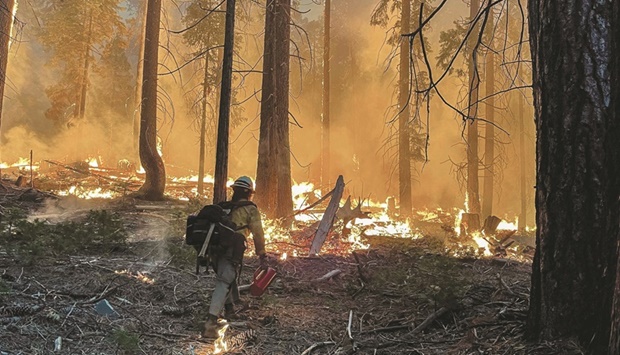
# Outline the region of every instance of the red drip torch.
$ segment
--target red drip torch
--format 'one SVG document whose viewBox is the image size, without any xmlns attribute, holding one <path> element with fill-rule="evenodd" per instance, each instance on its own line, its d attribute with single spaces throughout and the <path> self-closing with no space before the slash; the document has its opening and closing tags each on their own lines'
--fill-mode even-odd
<svg viewBox="0 0 620 355">
<path fill-rule="evenodd" d="M 250 286 L 250 291 L 251 295 L 256 296 L 261 296 L 274 279 L 276 275 L 276 270 L 270 267 L 264 268 L 260 267 L 255 271 L 252 284 Z"/>
</svg>

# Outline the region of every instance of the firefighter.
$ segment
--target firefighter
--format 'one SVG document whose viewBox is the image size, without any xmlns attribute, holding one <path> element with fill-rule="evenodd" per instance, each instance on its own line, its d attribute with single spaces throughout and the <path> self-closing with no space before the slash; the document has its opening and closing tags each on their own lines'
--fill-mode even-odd
<svg viewBox="0 0 620 355">
<path fill-rule="evenodd" d="M 211 299 L 208 317 L 204 328 L 203 337 L 210 338 L 218 338 L 220 330 L 227 326 L 226 320 L 218 320 L 223 310 L 225 319 L 234 315 L 234 304 L 239 302 L 239 291 L 237 285 L 237 278 L 242 259 L 242 252 L 240 257 L 233 257 L 234 251 L 230 247 L 216 253 L 209 253 L 216 273 L 216 284 Z M 238 231 L 247 237 L 251 232 L 253 237 L 256 255 L 260 258 L 261 267 L 266 267 L 268 263 L 266 254 L 263 228 L 260 214 L 256 205 L 250 202 L 254 189 L 252 179 L 246 176 L 241 176 L 232 184 L 233 194 L 231 200 L 221 205 L 224 209 L 231 208 L 230 218 L 237 227 Z"/>
</svg>

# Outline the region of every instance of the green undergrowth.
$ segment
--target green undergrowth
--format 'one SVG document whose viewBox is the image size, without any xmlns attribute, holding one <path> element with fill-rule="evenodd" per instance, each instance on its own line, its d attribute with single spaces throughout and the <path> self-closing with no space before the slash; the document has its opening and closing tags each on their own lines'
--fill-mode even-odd
<svg viewBox="0 0 620 355">
<path fill-rule="evenodd" d="M 116 345 L 118 350 L 120 354 L 135 354 L 139 353 L 140 347 L 140 342 L 139 335 L 129 331 L 123 328 L 117 328 L 112 334 L 111 338 L 112 342 Z"/>
<path fill-rule="evenodd" d="M 435 307 L 457 308 L 459 302 L 475 282 L 471 273 L 464 272 L 464 262 L 447 254 L 441 239 L 431 237 L 417 240 L 395 239 L 381 241 L 373 244 L 373 248 L 379 245 L 377 254 L 369 254 L 365 259 L 361 259 L 363 265 L 362 272 L 369 281 L 367 287 L 372 293 L 390 296 L 405 296 L 409 298 L 427 301 Z"/>
<path fill-rule="evenodd" d="M 31 221 L 27 219 L 27 212 L 16 208 L 11 208 L 3 211 L 0 221 L 0 247 L 6 250 L 11 255 L 28 264 L 35 263 L 40 257 L 63 255 L 77 253 L 106 253 L 118 250 L 125 247 L 128 238 L 128 234 L 119 215 L 105 210 L 96 210 L 90 211 L 83 217 L 75 220 L 52 223 L 36 219 Z"/>
</svg>

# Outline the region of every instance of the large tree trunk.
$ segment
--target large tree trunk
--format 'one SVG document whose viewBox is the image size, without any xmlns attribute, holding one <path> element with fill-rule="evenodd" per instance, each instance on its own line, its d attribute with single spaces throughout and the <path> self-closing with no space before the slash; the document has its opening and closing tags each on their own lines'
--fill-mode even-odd
<svg viewBox="0 0 620 355">
<path fill-rule="evenodd" d="M 467 212 L 476 214 L 480 214 L 479 185 L 479 179 L 478 172 L 479 168 L 478 147 L 478 103 L 479 80 L 477 68 L 477 54 L 474 49 L 477 36 L 471 35 L 469 41 L 469 49 L 472 50 L 469 66 L 469 88 L 467 116 L 468 116 L 467 127 L 467 187 L 466 202 Z M 480 6 L 478 0 L 471 0 L 470 5 L 470 20 L 473 21 L 477 15 Z"/>
<path fill-rule="evenodd" d="M 266 4 L 266 9 L 262 83 L 259 142 L 256 183 L 256 193 L 255 200 L 257 204 L 265 213 L 269 213 L 269 211 L 275 203 L 276 191 L 276 179 L 271 174 L 275 165 L 276 154 L 272 149 L 272 144 L 274 128 L 276 94 L 275 73 L 276 69 L 275 64 L 275 39 L 276 33 L 274 16 L 275 17 L 276 0 L 268 0 Z"/>
<path fill-rule="evenodd" d="M 141 35 L 139 39 L 139 59 L 137 65 L 137 69 L 133 110 L 132 112 L 133 116 L 133 144 L 134 148 L 133 157 L 137 163 L 139 159 L 139 148 L 140 124 L 141 96 L 143 80 L 143 73 L 144 43 L 146 35 L 146 27 L 147 7 L 144 3 L 141 16 L 142 21 L 141 26 Z"/>
<path fill-rule="evenodd" d="M 322 144 L 321 155 L 321 182 L 323 189 L 331 189 L 330 184 L 331 171 L 330 166 L 330 79 L 330 67 L 331 17 L 331 0 L 325 0 L 324 19 L 324 41 L 323 64 L 323 83 L 322 106 L 322 133 L 321 140 Z"/>
<path fill-rule="evenodd" d="M 615 118 L 610 128 L 611 132 L 616 132 L 616 138 L 619 134 L 620 126 L 620 85 L 617 81 L 620 76 L 620 58 L 617 54 L 620 49 L 620 1 L 615 0 L 613 11 L 614 16 L 612 24 L 613 24 L 612 35 L 614 39 L 612 53 L 617 53 L 613 57 L 614 61 L 612 64 L 611 78 L 616 78 L 615 84 L 612 89 L 612 111 Z M 610 332 L 609 353 L 615 355 L 620 355 L 620 241 L 617 244 L 617 249 L 616 256 L 617 260 L 616 275 L 616 284 L 614 294 L 611 331 Z M 609 145 L 614 145 L 619 146 L 618 141 L 613 141 L 613 135 L 607 143 Z M 616 150 L 615 155 L 612 159 L 617 162 L 620 161 L 620 153 Z M 616 231 L 620 231 L 619 221 L 617 225 Z M 620 171 L 616 170 L 616 178 L 620 173 Z"/>
<path fill-rule="evenodd" d="M 4 92 L 8 60 L 11 27 L 13 22 L 13 10 L 15 5 L 14 0 L 5 0 L 0 5 L 0 126 L 1 126 Z"/>
<path fill-rule="evenodd" d="M 235 18 L 236 0 L 227 0 L 226 7 L 226 18 L 223 62 L 222 77 L 217 139 L 215 176 L 213 198 L 213 203 L 217 203 L 225 201 L 227 197 L 226 190 L 226 184 L 228 176 L 228 155 L 230 116 L 231 108 L 233 59 L 234 49 L 234 38 Z"/>
<path fill-rule="evenodd" d="M 495 59 L 493 42 L 494 28 L 494 23 L 493 10 L 491 7 L 485 29 L 488 40 L 486 58 L 486 98 L 485 106 L 486 110 L 485 135 L 485 147 L 484 188 L 482 208 L 482 220 L 492 215 L 493 209 L 494 176 L 495 142 L 495 129 L 494 125 L 495 117 L 495 99 L 494 95 L 495 91 Z"/>
<path fill-rule="evenodd" d="M 289 97 L 290 55 L 290 22 L 291 0 L 279 0 L 279 8 L 276 14 L 276 29 L 277 39 L 275 51 L 277 74 L 275 81 L 276 85 L 278 91 L 276 95 L 277 100 L 276 109 L 277 124 L 276 131 L 277 139 L 273 142 L 276 146 L 276 150 L 278 154 L 276 170 L 278 178 L 277 195 L 277 199 L 275 207 L 275 218 L 283 218 L 291 215 L 293 211 L 290 151 L 289 124 Z"/>
<path fill-rule="evenodd" d="M 276 218 L 286 217 L 292 213 L 291 178 L 288 109 L 290 41 L 290 0 L 269 0 L 267 6 L 265 33 L 265 47 L 263 62 L 263 76 L 261 106 L 261 116 L 258 160 L 256 182 L 256 202 L 269 217 Z"/>
<path fill-rule="evenodd" d="M 410 94 L 410 83 L 411 79 L 410 70 L 410 61 L 411 51 L 410 42 L 408 37 L 402 37 L 400 47 L 400 68 L 399 91 L 399 129 L 398 133 L 399 151 L 398 159 L 399 175 L 400 215 L 404 217 L 411 217 L 412 209 L 411 169 L 410 138 L 411 133 L 410 116 L 411 109 Z M 411 16 L 411 0 L 403 0 L 401 12 L 401 33 L 405 34 L 410 32 Z"/>
<path fill-rule="evenodd" d="M 198 195 L 203 195 L 204 191 L 205 158 L 206 150 L 206 134 L 207 108 L 208 86 L 208 70 L 209 62 L 208 58 L 209 54 L 205 52 L 205 64 L 204 71 L 202 103 L 201 107 L 202 109 L 201 113 L 200 130 L 200 137 L 198 178 L 197 191 Z"/>
<path fill-rule="evenodd" d="M 158 56 L 161 4 L 161 0 L 148 0 L 145 43 L 142 99 L 140 133 L 140 159 L 146 174 L 145 182 L 138 192 L 143 198 L 151 200 L 160 200 L 164 198 L 165 180 L 165 168 L 162 159 L 157 150 L 157 84 Z"/>
<path fill-rule="evenodd" d="M 612 82 L 609 71 L 612 54 L 610 46 L 614 38 L 610 32 L 612 2 L 605 0 L 569 0 L 561 2 L 550 0 L 529 0 L 530 37 L 533 61 L 533 83 L 537 133 L 537 188 L 536 195 L 537 217 L 537 248 L 534 256 L 528 329 L 529 335 L 545 339 L 560 337 L 577 337 L 591 354 L 609 354 L 612 306 L 617 268 L 620 214 L 620 132 L 618 123 L 619 117 L 613 114 L 610 107 Z M 614 91 L 618 89 L 618 81 L 614 80 Z"/>
</svg>

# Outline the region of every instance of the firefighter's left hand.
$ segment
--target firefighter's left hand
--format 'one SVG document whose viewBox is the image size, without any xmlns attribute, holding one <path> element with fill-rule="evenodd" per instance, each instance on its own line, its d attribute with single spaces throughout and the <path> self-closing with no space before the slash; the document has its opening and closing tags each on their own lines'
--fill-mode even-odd
<svg viewBox="0 0 620 355">
<path fill-rule="evenodd" d="M 275 266 L 277 263 L 277 259 L 267 254 L 264 254 L 259 257 L 260 261 L 260 267 L 264 269 L 266 269 L 271 266 Z"/>
<path fill-rule="evenodd" d="M 260 268 L 266 270 L 269 266 L 268 258 L 267 254 L 263 254 L 259 256 L 260 264 Z"/>
</svg>

